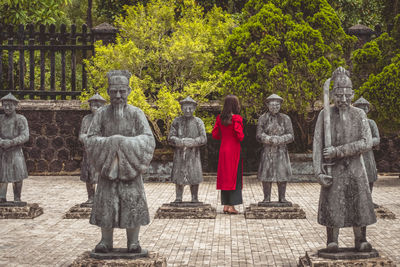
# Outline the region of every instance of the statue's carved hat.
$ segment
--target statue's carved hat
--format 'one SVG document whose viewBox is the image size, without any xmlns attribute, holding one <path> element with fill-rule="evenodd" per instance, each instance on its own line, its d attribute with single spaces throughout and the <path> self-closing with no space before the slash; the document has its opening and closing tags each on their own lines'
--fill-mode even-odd
<svg viewBox="0 0 400 267">
<path fill-rule="evenodd" d="M 129 86 L 129 80 L 131 76 L 131 73 L 127 70 L 112 70 L 107 73 L 107 74 L 109 86 L 114 85 L 118 85 Z"/>
<path fill-rule="evenodd" d="M 15 96 L 10 93 L 0 99 L 1 102 L 6 101 L 12 101 L 18 103 L 19 101 Z"/>
<path fill-rule="evenodd" d="M 350 78 L 350 73 L 346 69 L 342 67 L 338 67 L 333 73 L 332 75 L 333 83 L 333 89 L 340 88 L 352 88 L 352 82 Z"/>
<path fill-rule="evenodd" d="M 370 102 L 368 102 L 365 98 L 361 97 L 360 98 L 352 104 L 354 105 L 352 106 L 357 106 L 355 107 L 365 105 L 370 106 Z"/>
<path fill-rule="evenodd" d="M 197 102 L 189 96 L 184 99 L 180 101 L 180 105 L 187 104 L 192 104 L 196 106 L 197 106 Z"/>
<path fill-rule="evenodd" d="M 271 94 L 266 100 L 267 104 L 269 101 L 275 100 L 279 100 L 277 101 L 283 102 L 283 98 L 279 96 L 276 94 Z"/>
<path fill-rule="evenodd" d="M 102 96 L 97 93 L 95 94 L 90 98 L 89 98 L 88 102 L 95 102 L 93 101 L 101 102 L 105 103 L 106 101 Z"/>
</svg>

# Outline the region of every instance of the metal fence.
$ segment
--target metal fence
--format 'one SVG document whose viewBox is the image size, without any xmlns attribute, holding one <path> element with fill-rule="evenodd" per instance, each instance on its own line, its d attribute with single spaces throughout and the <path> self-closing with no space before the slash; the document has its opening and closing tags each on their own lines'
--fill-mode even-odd
<svg viewBox="0 0 400 267">
<path fill-rule="evenodd" d="M 82 90 L 87 89 L 87 73 L 85 67 L 84 60 L 92 56 L 94 52 L 94 41 L 103 38 L 102 31 L 106 28 L 105 34 L 116 33 L 116 29 L 109 25 L 101 25 L 89 31 L 87 26 L 83 24 L 78 33 L 77 26 L 73 25 L 68 29 L 63 23 L 57 30 L 55 25 L 40 25 L 36 27 L 31 24 L 29 25 L 0 25 L 0 96 L 11 93 L 25 99 L 74 99 L 81 94 Z"/>
</svg>

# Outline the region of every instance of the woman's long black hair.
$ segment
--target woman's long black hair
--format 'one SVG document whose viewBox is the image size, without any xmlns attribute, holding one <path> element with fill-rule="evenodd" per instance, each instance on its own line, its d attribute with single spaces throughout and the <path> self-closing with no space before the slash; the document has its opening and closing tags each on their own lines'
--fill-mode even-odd
<svg viewBox="0 0 400 267">
<path fill-rule="evenodd" d="M 220 116 L 223 125 L 228 125 L 232 123 L 231 121 L 232 115 L 233 114 L 239 114 L 240 110 L 240 104 L 238 98 L 234 95 L 227 95 L 225 98 L 223 108 Z"/>
</svg>

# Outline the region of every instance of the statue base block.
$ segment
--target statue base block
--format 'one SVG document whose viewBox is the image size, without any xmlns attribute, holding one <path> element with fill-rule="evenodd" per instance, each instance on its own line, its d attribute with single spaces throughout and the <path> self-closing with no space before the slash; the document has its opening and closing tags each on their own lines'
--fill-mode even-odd
<svg viewBox="0 0 400 267">
<path fill-rule="evenodd" d="M 216 209 L 209 204 L 205 204 L 201 202 L 170 202 L 172 203 L 163 204 L 157 211 L 155 217 L 157 219 L 216 219 Z"/>
<path fill-rule="evenodd" d="M 244 215 L 246 219 L 305 219 L 306 217 L 305 211 L 298 206 L 300 205 L 290 203 L 290 207 L 288 205 L 289 203 L 269 202 L 267 203 L 261 202 L 257 204 L 252 204 L 248 207 L 246 207 Z M 272 205 L 278 203 L 280 203 L 275 206 Z"/>
<path fill-rule="evenodd" d="M 396 219 L 396 218 L 395 214 L 388 209 L 382 206 L 378 205 L 377 206 L 374 210 L 377 218 L 386 219 Z"/>
<path fill-rule="evenodd" d="M 83 204 L 78 204 L 70 208 L 66 214 L 64 215 L 64 219 L 89 219 L 91 214 L 92 206 L 92 204 L 81 203 Z"/>
<path fill-rule="evenodd" d="M 25 202 L 4 202 L 0 207 L 0 219 L 32 219 L 39 216 L 44 213 L 43 212 L 43 208 L 39 207 L 40 206 L 36 203 L 28 204 Z M 5 204 L 10 203 L 10 206 Z"/>
<path fill-rule="evenodd" d="M 354 250 L 354 248 L 340 248 L 338 252 L 332 253 L 327 252 L 323 249 L 317 251 L 307 252 L 305 256 L 299 258 L 299 262 L 298 266 L 303 267 L 309 266 L 316 267 L 336 267 L 340 266 L 359 267 L 382 266 L 393 267 L 396 265 L 392 261 L 383 256 L 380 256 L 378 252 L 374 249 L 370 252 L 359 252 Z M 326 258 L 326 256 L 330 258 Z"/>
<path fill-rule="evenodd" d="M 0 207 L 23 207 L 27 205 L 27 202 L 15 201 L 7 201 L 5 202 L 0 202 Z"/>
<path fill-rule="evenodd" d="M 94 251 L 94 250 L 90 253 L 90 257 L 93 258 L 102 260 L 109 259 L 131 259 L 144 258 L 148 257 L 149 253 L 146 249 L 141 249 L 143 250 L 139 253 L 128 253 L 126 248 L 116 248 L 111 251 L 112 252 L 106 253 L 99 253 Z"/>
<path fill-rule="evenodd" d="M 278 202 L 274 201 L 272 202 L 258 202 L 257 206 L 258 205 L 260 207 L 291 207 L 294 205 L 290 202 Z"/>
<path fill-rule="evenodd" d="M 146 257 L 142 257 L 138 256 L 142 253 L 126 253 L 126 249 L 115 249 L 110 253 L 95 253 L 97 254 L 107 255 L 110 257 L 108 258 L 96 258 L 92 257 L 93 252 L 89 251 L 85 252 L 75 260 L 69 267 L 94 266 L 114 266 L 118 267 L 122 266 L 143 267 L 163 267 L 167 266 L 166 259 L 165 257 L 160 256 L 155 252 L 148 252 Z M 110 258 L 111 254 L 117 255 L 117 253 L 121 254 L 132 255 L 137 255 L 133 258 L 126 258 L 128 257 L 120 258 Z M 125 251 L 125 253 L 122 252 Z"/>
</svg>

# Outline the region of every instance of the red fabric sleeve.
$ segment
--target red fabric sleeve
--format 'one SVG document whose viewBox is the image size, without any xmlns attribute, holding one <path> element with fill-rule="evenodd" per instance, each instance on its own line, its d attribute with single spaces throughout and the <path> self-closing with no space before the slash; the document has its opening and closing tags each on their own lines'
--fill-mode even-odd
<svg viewBox="0 0 400 267">
<path fill-rule="evenodd" d="M 244 139 L 243 126 L 243 121 L 241 116 L 239 115 L 234 115 L 233 114 L 232 119 L 234 130 L 235 135 L 240 142 Z"/>
<path fill-rule="evenodd" d="M 220 119 L 219 114 L 216 119 L 216 121 L 212 131 L 212 136 L 214 139 L 219 140 L 221 139 L 220 128 Z"/>
</svg>

